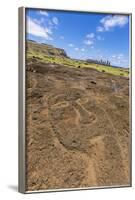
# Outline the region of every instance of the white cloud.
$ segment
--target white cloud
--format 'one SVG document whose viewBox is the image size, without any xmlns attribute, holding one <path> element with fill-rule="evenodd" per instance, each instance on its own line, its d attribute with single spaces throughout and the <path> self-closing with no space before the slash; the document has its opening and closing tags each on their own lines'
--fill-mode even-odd
<svg viewBox="0 0 135 200">
<path fill-rule="evenodd" d="M 115 59 L 120 60 L 124 58 L 124 56 L 121 52 L 120 54 L 114 55 L 112 55 L 112 59 Z"/>
<path fill-rule="evenodd" d="M 97 32 L 103 32 L 104 30 L 104 28 L 100 26 L 97 27 Z"/>
<path fill-rule="evenodd" d="M 74 44 L 70 43 L 71 44 L 67 44 L 69 45 L 67 46 L 74 47 Z"/>
<path fill-rule="evenodd" d="M 95 34 L 94 33 L 90 33 L 85 36 L 85 40 L 82 42 L 86 45 L 90 45 L 89 46 L 93 44 L 94 44 L 95 40 Z"/>
<path fill-rule="evenodd" d="M 79 51 L 79 48 L 76 47 L 75 50 L 78 51 Z"/>
<path fill-rule="evenodd" d="M 102 59 L 103 57 L 102 53 L 101 55 L 100 53 L 98 56 L 98 59 Z"/>
<path fill-rule="evenodd" d="M 39 24 L 33 19 L 32 19 L 29 17 L 27 17 L 27 33 L 32 34 L 32 35 L 44 38 L 48 40 L 49 40 L 53 39 L 49 36 L 53 33 L 52 32 L 49 28 L 45 27 L 44 27 Z"/>
<path fill-rule="evenodd" d="M 91 39 L 94 38 L 95 34 L 94 33 L 90 33 L 86 35 L 86 39 L 87 38 Z"/>
<path fill-rule="evenodd" d="M 97 40 L 102 41 L 104 40 L 104 38 L 98 35 L 97 38 Z"/>
<path fill-rule="evenodd" d="M 109 15 L 105 17 L 100 20 L 101 26 L 98 26 L 97 29 L 98 32 L 109 31 L 113 28 L 116 27 L 122 27 L 128 23 L 128 17 L 124 15 Z"/>
<path fill-rule="evenodd" d="M 119 55 L 119 57 L 123 57 L 124 56 L 121 52 Z"/>
<path fill-rule="evenodd" d="M 94 46 L 91 46 L 91 49 L 94 49 Z"/>
<path fill-rule="evenodd" d="M 94 44 L 94 41 L 87 39 L 89 40 L 84 40 L 84 44 L 86 45 L 90 45 L 89 46 Z"/>
<path fill-rule="evenodd" d="M 86 49 L 82 48 L 81 51 L 84 52 L 85 50 Z"/>
<path fill-rule="evenodd" d="M 57 17 L 53 17 L 52 20 L 55 25 L 58 25 L 59 21 Z"/>
<path fill-rule="evenodd" d="M 128 67 L 129 66 L 129 62 L 127 58 L 127 56 L 125 59 L 124 54 L 120 53 L 119 54 L 115 54 L 109 57 L 111 58 L 108 60 L 110 60 L 112 65 L 113 65 L 124 67 Z"/>
<path fill-rule="evenodd" d="M 48 17 L 49 16 L 48 12 L 44 11 L 42 11 L 41 9 L 40 14 Z"/>
<path fill-rule="evenodd" d="M 44 23 L 44 18 L 39 18 L 41 19 L 33 19 L 34 22 L 40 25 L 43 23 Z"/>
</svg>

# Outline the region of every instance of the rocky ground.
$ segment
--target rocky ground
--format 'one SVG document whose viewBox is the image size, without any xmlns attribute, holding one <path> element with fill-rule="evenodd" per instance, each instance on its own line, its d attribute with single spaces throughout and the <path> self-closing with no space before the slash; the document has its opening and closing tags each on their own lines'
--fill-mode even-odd
<svg viewBox="0 0 135 200">
<path fill-rule="evenodd" d="M 116 76 L 105 73 L 99 72 L 93 69 L 83 68 L 75 68 L 54 64 L 37 63 L 30 61 L 26 67 L 26 130 L 26 175 L 27 173 L 26 187 L 27 191 L 52 189 L 75 188 L 106 186 L 129 185 L 130 181 L 130 168 L 129 164 L 130 160 L 130 142 L 129 119 L 129 79 L 125 77 Z"/>
</svg>

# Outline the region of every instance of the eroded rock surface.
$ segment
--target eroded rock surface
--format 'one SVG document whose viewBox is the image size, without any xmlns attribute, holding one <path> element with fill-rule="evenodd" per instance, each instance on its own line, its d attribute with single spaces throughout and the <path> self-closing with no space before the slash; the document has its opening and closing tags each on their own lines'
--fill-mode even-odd
<svg viewBox="0 0 135 200">
<path fill-rule="evenodd" d="M 129 107 L 128 78 L 120 77 L 98 72 L 92 69 L 81 68 L 77 69 L 73 68 L 69 68 L 61 65 L 37 63 L 31 62 L 27 68 L 26 89 L 27 87 L 26 98 L 26 119 L 26 171 L 27 175 L 26 188 L 30 191 L 34 190 L 66 188 L 78 188 L 100 186 L 107 186 L 128 185 L 130 181 L 130 168 L 129 164 L 130 160 L 129 152 L 130 148 L 129 115 Z"/>
</svg>

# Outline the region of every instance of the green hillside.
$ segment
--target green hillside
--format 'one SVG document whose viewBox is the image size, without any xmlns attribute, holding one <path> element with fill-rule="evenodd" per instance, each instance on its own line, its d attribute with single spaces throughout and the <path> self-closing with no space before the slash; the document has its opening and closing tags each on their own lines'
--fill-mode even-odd
<svg viewBox="0 0 135 200">
<path fill-rule="evenodd" d="M 97 70 L 103 73 L 109 73 L 114 75 L 128 77 L 129 75 L 129 69 L 127 68 L 123 68 L 107 66 L 101 65 L 102 64 L 89 63 L 86 61 L 81 60 L 77 60 L 69 58 L 64 50 L 64 49 L 55 48 L 54 46 L 45 44 L 40 44 L 33 41 L 28 40 L 27 42 L 26 40 L 26 51 L 27 51 L 26 55 L 28 63 L 31 59 L 34 59 L 36 63 L 38 61 L 48 63 L 58 64 L 70 67 L 79 68 L 92 68 Z"/>
</svg>

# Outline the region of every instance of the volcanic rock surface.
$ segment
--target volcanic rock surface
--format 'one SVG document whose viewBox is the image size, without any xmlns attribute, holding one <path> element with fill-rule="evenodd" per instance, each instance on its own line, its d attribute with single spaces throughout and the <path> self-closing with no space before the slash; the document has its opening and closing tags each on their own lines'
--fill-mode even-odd
<svg viewBox="0 0 135 200">
<path fill-rule="evenodd" d="M 116 76 L 105 73 L 99 72 L 93 69 L 83 68 L 74 68 L 66 67 L 62 65 L 45 63 L 41 62 L 36 62 L 32 60 L 26 64 L 26 174 L 27 178 L 26 183 L 26 189 L 29 191 L 40 190 L 72 188 L 82 188 L 89 187 L 130 185 L 130 142 L 129 119 L 129 79 L 125 77 Z"/>
</svg>

